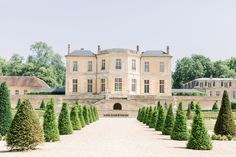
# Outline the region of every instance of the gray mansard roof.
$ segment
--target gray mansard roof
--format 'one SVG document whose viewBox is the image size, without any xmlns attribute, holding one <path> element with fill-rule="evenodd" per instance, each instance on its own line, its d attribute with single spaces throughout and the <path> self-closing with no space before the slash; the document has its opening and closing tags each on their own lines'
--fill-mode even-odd
<svg viewBox="0 0 236 157">
<path fill-rule="evenodd" d="M 96 56 L 96 54 L 89 50 L 85 50 L 81 49 L 83 50 L 75 50 L 70 53 L 66 55 L 66 57 L 69 56 Z"/>
<path fill-rule="evenodd" d="M 102 50 L 99 52 L 100 54 L 109 53 L 114 53 L 112 52 L 119 53 L 137 53 L 137 51 L 129 49 L 121 48 L 111 48 L 113 49 L 108 49 Z"/>
<path fill-rule="evenodd" d="M 142 51 L 141 56 L 170 56 L 170 55 L 163 51 L 159 50 L 148 50 L 143 52 Z"/>
</svg>

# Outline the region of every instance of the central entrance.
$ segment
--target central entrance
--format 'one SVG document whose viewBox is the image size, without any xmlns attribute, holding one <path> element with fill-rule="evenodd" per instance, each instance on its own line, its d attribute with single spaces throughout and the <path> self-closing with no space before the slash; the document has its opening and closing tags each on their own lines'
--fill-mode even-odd
<svg viewBox="0 0 236 157">
<path fill-rule="evenodd" d="M 115 103 L 113 106 L 113 110 L 122 110 L 122 105 L 119 103 Z"/>
</svg>

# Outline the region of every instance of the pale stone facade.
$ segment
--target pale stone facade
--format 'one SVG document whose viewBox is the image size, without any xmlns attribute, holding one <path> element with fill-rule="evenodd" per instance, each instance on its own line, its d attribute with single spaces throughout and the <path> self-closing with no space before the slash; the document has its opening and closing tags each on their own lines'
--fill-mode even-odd
<svg viewBox="0 0 236 157">
<path fill-rule="evenodd" d="M 88 50 L 84 50 L 84 49 L 72 51 L 68 50 L 68 54 L 66 56 L 66 95 L 104 95 L 105 99 L 116 98 L 126 98 L 130 95 L 146 95 L 167 96 L 171 96 L 171 57 L 169 53 L 169 48 L 167 48 L 167 52 L 154 50 L 150 51 L 139 52 L 139 48 L 137 45 L 137 50 L 131 50 L 127 49 L 117 48 L 101 50 L 99 45 L 97 54 L 94 53 Z"/>
<path fill-rule="evenodd" d="M 185 84 L 184 87 L 186 89 L 196 89 L 202 92 L 208 93 L 206 94 L 209 96 L 213 96 L 222 97 L 224 90 L 226 90 L 227 91 L 229 96 L 232 100 L 236 100 L 236 79 L 232 78 L 198 78 L 200 79 L 196 79 Z"/>
</svg>

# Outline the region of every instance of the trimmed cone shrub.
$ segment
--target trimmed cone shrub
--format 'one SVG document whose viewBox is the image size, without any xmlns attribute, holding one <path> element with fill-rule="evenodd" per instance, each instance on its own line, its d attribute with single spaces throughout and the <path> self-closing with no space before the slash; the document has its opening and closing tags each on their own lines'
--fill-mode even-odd
<svg viewBox="0 0 236 157">
<path fill-rule="evenodd" d="M 140 121 L 141 108 L 139 108 L 138 111 L 137 120 Z"/>
<path fill-rule="evenodd" d="M 201 116 L 201 113 L 199 105 L 196 105 L 195 110 L 195 114 L 193 120 L 191 132 L 191 134 L 187 144 L 187 148 L 191 149 L 200 150 L 211 150 L 213 146 L 212 147 L 212 143 L 204 124 L 203 120 Z"/>
<path fill-rule="evenodd" d="M 191 106 L 189 104 L 188 107 L 187 111 L 186 116 L 188 120 L 192 119 L 193 116 L 192 115 Z"/>
<path fill-rule="evenodd" d="M 88 106 L 89 115 L 90 123 L 94 122 L 93 113 L 91 109 L 91 106 Z"/>
<path fill-rule="evenodd" d="M 44 138 L 46 142 L 50 142 L 59 141 L 60 139 L 59 132 L 56 119 L 56 115 L 54 105 L 54 101 L 53 99 L 49 99 L 51 100 L 47 103 L 44 115 L 43 127 L 44 133 Z"/>
<path fill-rule="evenodd" d="M 81 129 L 81 125 L 80 120 L 78 114 L 78 107 L 77 106 L 73 106 L 70 113 L 70 118 L 73 130 L 80 130 Z"/>
<path fill-rule="evenodd" d="M 161 102 L 159 100 L 157 104 L 157 109 L 161 106 Z"/>
<path fill-rule="evenodd" d="M 143 118 L 143 121 L 142 121 L 145 125 L 147 117 L 148 113 L 148 109 L 149 111 L 148 107 L 145 107 Z"/>
<path fill-rule="evenodd" d="M 33 149 L 38 145 L 44 142 L 43 130 L 40 124 L 39 118 L 35 111 L 34 110 L 29 100 L 24 100 L 17 111 L 17 112 L 13 120 L 6 139 L 7 143 L 7 146 L 12 150 L 21 150 L 19 151 Z"/>
<path fill-rule="evenodd" d="M 152 116 L 153 110 L 151 106 L 150 105 L 149 110 L 147 120 L 147 122 L 146 122 L 149 127 L 150 125 Z"/>
<path fill-rule="evenodd" d="M 96 107 L 94 106 L 96 118 L 97 121 L 99 119 L 99 115 Z"/>
<path fill-rule="evenodd" d="M 0 88 L 0 135 L 5 136 L 7 133 L 11 125 L 11 124 L 13 117 L 11 111 L 10 97 L 8 88 L 5 82 L 3 83 L 1 83 Z"/>
<path fill-rule="evenodd" d="M 226 135 L 230 135 L 235 136 L 236 134 L 236 128 L 235 123 L 233 119 L 233 116 L 231 106 L 228 95 L 227 91 L 224 91 L 222 99 L 222 103 L 221 106 L 214 129 L 215 134 Z"/>
<path fill-rule="evenodd" d="M 168 109 L 164 124 L 162 131 L 162 134 L 165 135 L 170 135 L 173 129 L 174 125 L 174 116 L 172 104 L 170 104 Z"/>
<path fill-rule="evenodd" d="M 84 105 L 83 108 L 83 115 L 85 122 L 85 123 L 87 126 L 90 122 L 89 112 L 87 106 Z"/>
<path fill-rule="evenodd" d="M 219 109 L 217 103 L 219 102 L 217 101 L 216 100 L 212 108 L 213 111 L 218 111 Z"/>
<path fill-rule="evenodd" d="M 145 107 L 142 107 L 141 110 L 140 118 L 140 122 L 143 122 L 145 111 Z"/>
<path fill-rule="evenodd" d="M 72 134 L 73 132 L 72 124 L 71 123 L 70 119 L 70 115 L 67 103 L 65 102 L 64 101 L 62 107 L 59 117 L 58 122 L 58 126 L 60 135 L 65 135 Z"/>
<path fill-rule="evenodd" d="M 157 109 L 153 111 L 152 114 L 151 121 L 149 125 L 150 128 L 155 128 L 156 123 L 158 114 L 158 110 Z"/>
<path fill-rule="evenodd" d="M 44 100 L 43 99 L 40 105 L 40 109 L 44 110 L 46 107 Z"/>
<path fill-rule="evenodd" d="M 191 110 L 194 111 L 195 109 L 195 105 L 194 101 L 191 101 L 190 106 Z"/>
<path fill-rule="evenodd" d="M 92 115 L 92 121 L 95 122 L 96 120 L 95 113 L 93 107 L 94 106 L 90 106 L 90 108 Z"/>
<path fill-rule="evenodd" d="M 80 120 L 81 126 L 83 128 L 84 128 L 86 124 L 85 123 L 84 117 L 83 114 L 83 108 L 79 105 L 77 105 L 78 109 L 78 116 Z"/>
<path fill-rule="evenodd" d="M 155 128 L 156 131 L 162 131 L 163 126 L 164 122 L 165 118 L 164 120 L 165 116 L 164 118 L 164 110 L 161 104 L 158 109 L 158 114 L 156 123 Z"/>
<path fill-rule="evenodd" d="M 21 104 L 21 99 L 18 99 L 16 107 L 17 110 L 20 106 Z"/>
<path fill-rule="evenodd" d="M 175 140 L 184 141 L 182 140 L 187 140 L 188 138 L 188 134 L 186 121 L 186 117 L 183 111 L 182 104 L 182 102 L 181 102 L 178 107 L 176 114 L 175 122 L 174 125 L 173 130 L 171 134 L 171 139 Z"/>
</svg>

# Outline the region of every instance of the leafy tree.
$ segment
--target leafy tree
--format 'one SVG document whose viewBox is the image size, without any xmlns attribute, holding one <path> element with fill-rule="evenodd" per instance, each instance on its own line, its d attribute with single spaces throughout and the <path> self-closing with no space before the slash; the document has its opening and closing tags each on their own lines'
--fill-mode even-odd
<svg viewBox="0 0 236 157">
<path fill-rule="evenodd" d="M 17 112 L 13 120 L 9 131 L 7 135 L 6 142 L 7 140 L 7 146 L 12 150 L 26 150 L 33 149 L 38 145 L 44 142 L 43 131 L 43 130 L 40 124 L 38 116 L 34 110 L 29 100 L 24 100 L 17 111 Z"/>
<path fill-rule="evenodd" d="M 88 107 L 85 105 L 83 107 L 83 115 L 85 122 L 86 126 L 87 125 L 90 123 L 90 119 Z"/>
<path fill-rule="evenodd" d="M 55 100 L 51 99 L 50 100 L 47 104 L 45 110 L 43 123 L 44 137 L 44 138 L 46 142 L 50 142 L 59 141 L 60 139 L 58 125 L 57 127 L 56 115 L 54 105 L 55 107 L 54 102 L 54 101 Z"/>
<path fill-rule="evenodd" d="M 17 110 L 20 106 L 21 104 L 21 99 L 18 99 L 16 107 Z"/>
<path fill-rule="evenodd" d="M 152 114 L 151 120 L 149 126 L 151 128 L 155 128 L 158 115 L 158 110 L 157 109 L 153 111 Z"/>
<path fill-rule="evenodd" d="M 80 130 L 81 129 L 81 125 L 80 120 L 78 114 L 78 108 L 75 104 L 75 106 L 73 106 L 71 110 L 70 117 L 73 129 L 74 130 Z"/>
<path fill-rule="evenodd" d="M 173 111 L 172 104 L 170 104 L 168 109 L 164 124 L 162 131 L 162 134 L 166 135 L 170 135 L 174 126 L 174 116 Z"/>
<path fill-rule="evenodd" d="M 58 122 L 58 126 L 60 135 L 65 135 L 74 133 L 73 132 L 73 130 L 72 125 L 70 119 L 70 115 L 67 103 L 65 102 L 63 102 L 63 104 L 59 117 Z"/>
<path fill-rule="evenodd" d="M 213 76 L 222 78 L 233 77 L 236 75 L 235 70 L 231 69 L 228 67 L 226 62 L 222 61 L 216 61 L 215 63 L 214 61 L 214 66 L 215 68 Z"/>
<path fill-rule="evenodd" d="M 191 106 L 189 104 L 188 107 L 186 115 L 188 120 L 192 119 L 192 115 Z"/>
<path fill-rule="evenodd" d="M 235 71 L 236 73 L 236 57 L 231 57 L 231 59 L 227 60 L 226 63 L 230 69 Z"/>
<path fill-rule="evenodd" d="M 182 102 L 181 102 L 178 107 L 176 114 L 175 122 L 174 125 L 173 130 L 171 134 L 171 139 L 176 140 L 182 141 L 183 140 L 187 140 L 188 138 L 188 134 L 186 121 L 186 117 L 183 111 L 182 104 Z"/>
<path fill-rule="evenodd" d="M 187 148 L 191 149 L 200 150 L 211 150 L 213 146 L 212 145 L 211 140 L 208 134 L 204 124 L 203 120 L 201 116 L 201 113 L 199 105 L 196 105 L 196 108 L 194 117 L 192 125 L 191 134 L 187 144 Z"/>
<path fill-rule="evenodd" d="M 0 135 L 4 136 L 5 135 L 6 135 L 9 129 L 13 118 L 12 117 L 11 109 L 10 98 L 9 91 L 6 83 L 4 81 L 2 84 L 1 82 L 0 89 L 0 118 L 1 116 L 0 121 Z"/>
<path fill-rule="evenodd" d="M 156 131 L 162 131 L 163 126 L 164 122 L 165 118 L 164 120 L 165 116 L 164 118 L 164 110 L 161 104 L 158 109 L 158 114 L 156 123 L 155 128 Z"/>
<path fill-rule="evenodd" d="M 213 111 L 218 111 L 219 109 L 217 103 L 219 102 L 217 101 L 216 100 L 212 108 Z"/>
<path fill-rule="evenodd" d="M 46 107 L 44 100 L 43 99 L 40 105 L 40 109 L 44 110 Z"/>
<path fill-rule="evenodd" d="M 224 91 L 222 99 L 222 103 L 220 109 L 214 129 L 215 134 L 226 135 L 230 135 L 235 136 L 236 134 L 236 128 L 232 113 L 231 106 L 228 95 L 227 91 Z"/>
<path fill-rule="evenodd" d="M 0 76 L 1 76 L 5 73 L 3 73 L 5 65 L 6 65 L 6 60 L 0 57 Z"/>
</svg>

